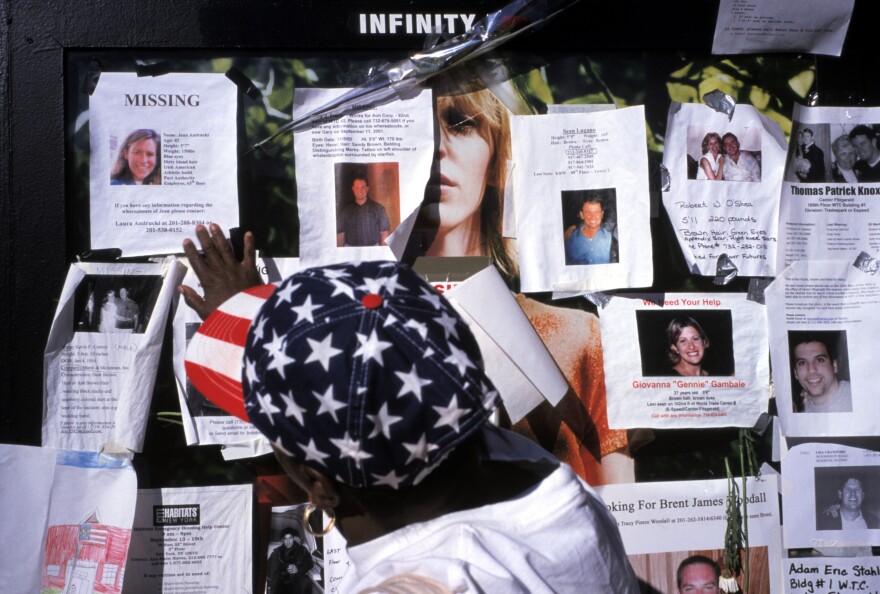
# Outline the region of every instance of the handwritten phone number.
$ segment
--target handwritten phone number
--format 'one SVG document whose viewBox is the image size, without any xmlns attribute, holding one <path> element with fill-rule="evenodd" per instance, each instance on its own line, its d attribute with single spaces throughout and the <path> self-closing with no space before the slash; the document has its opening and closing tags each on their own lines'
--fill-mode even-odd
<svg viewBox="0 0 880 594">
<path fill-rule="evenodd" d="M 154 232 L 165 233 L 183 233 L 183 227 L 149 227 L 144 230 L 148 233 Z"/>
</svg>

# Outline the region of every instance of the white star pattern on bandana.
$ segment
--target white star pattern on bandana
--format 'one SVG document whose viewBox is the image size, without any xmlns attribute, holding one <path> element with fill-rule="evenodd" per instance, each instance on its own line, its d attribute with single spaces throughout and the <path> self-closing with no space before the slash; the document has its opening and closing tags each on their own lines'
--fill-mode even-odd
<svg viewBox="0 0 880 594">
<path fill-rule="evenodd" d="M 425 340 L 427 336 L 428 331 L 427 324 L 416 321 L 417 320 L 410 319 L 403 325 L 408 328 L 412 328 L 417 331 L 423 340 Z"/>
<path fill-rule="evenodd" d="M 320 406 L 316 414 L 319 415 L 327 411 L 337 423 L 339 423 L 336 411 L 346 407 L 348 404 L 333 399 L 333 388 L 331 384 L 327 389 L 323 395 L 318 392 L 311 392 L 320 403 Z"/>
<path fill-rule="evenodd" d="M 334 287 L 334 291 L 331 295 L 331 298 L 338 295 L 343 294 L 347 296 L 351 299 L 354 299 L 354 295 L 353 288 L 348 284 L 340 280 L 335 279 L 331 279 L 331 283 Z"/>
<path fill-rule="evenodd" d="M 392 343 L 379 340 L 374 328 L 369 337 L 359 333 L 355 334 L 360 344 L 353 357 L 361 356 L 365 364 L 370 359 L 374 360 L 380 365 L 384 365 L 382 352 L 392 346 Z"/>
<path fill-rule="evenodd" d="M 456 397 L 453 395 L 448 406 L 444 407 L 436 406 L 431 407 L 439 414 L 439 418 L 434 427 L 435 428 L 446 425 L 452 427 L 457 434 L 460 430 L 459 423 L 459 419 L 466 414 L 467 411 L 460 408 L 457 403 Z"/>
<path fill-rule="evenodd" d="M 284 367 L 295 362 L 295 359 L 287 355 L 285 351 L 285 346 L 286 338 L 283 336 L 278 336 L 273 328 L 273 340 L 264 344 L 264 348 L 271 357 L 271 361 L 266 365 L 266 371 L 276 369 L 283 379 L 286 379 Z"/>
<path fill-rule="evenodd" d="M 303 414 L 306 410 L 294 401 L 293 393 L 289 392 L 286 394 L 279 394 L 286 406 L 284 414 L 287 418 L 292 417 L 296 419 L 300 425 L 304 425 Z"/>
<path fill-rule="evenodd" d="M 420 291 L 421 293 L 420 297 L 431 304 L 435 309 L 440 310 L 442 309 L 441 300 L 440 302 L 441 297 L 435 290 L 431 289 L 427 289 L 424 287 L 420 287 Z"/>
<path fill-rule="evenodd" d="M 300 284 L 290 284 L 276 291 L 276 293 L 278 300 L 275 307 L 277 307 L 286 302 L 292 302 L 292 297 L 294 292 L 299 288 Z"/>
<path fill-rule="evenodd" d="M 421 403 L 422 399 L 422 387 L 432 384 L 431 380 L 422 379 L 418 373 L 415 364 L 413 364 L 411 370 L 408 372 L 395 371 L 395 375 L 402 381 L 402 386 L 398 395 L 398 399 L 408 394 L 413 394 Z"/>
<path fill-rule="evenodd" d="M 311 460 L 315 461 L 325 466 L 327 465 L 324 461 L 329 455 L 318 449 L 314 440 L 311 437 L 307 445 L 297 444 L 304 452 L 306 461 Z"/>
<path fill-rule="evenodd" d="M 395 471 L 393 470 L 384 475 L 375 474 L 371 475 L 376 479 L 375 485 L 386 485 L 396 490 L 399 489 L 399 484 L 406 479 L 406 475 L 397 475 Z"/>
<path fill-rule="evenodd" d="M 466 352 L 457 348 L 454 344 L 450 343 L 449 345 L 451 354 L 444 359 L 444 362 L 451 363 L 456 366 L 460 374 L 463 376 L 468 368 L 477 368 L 471 361 L 470 358 Z"/>
<path fill-rule="evenodd" d="M 381 407 L 377 415 L 367 415 L 367 417 L 374 425 L 373 431 L 368 435 L 368 439 L 378 436 L 380 434 L 389 439 L 391 438 L 390 426 L 398 422 L 404 418 L 400 416 L 390 415 L 388 409 L 388 403 L 386 402 Z"/>
<path fill-rule="evenodd" d="M 415 460 L 427 460 L 429 453 L 437 449 L 437 445 L 427 442 L 426 437 L 423 433 L 416 443 L 402 443 L 403 447 L 409 451 L 410 455 L 405 464 L 409 464 Z"/>
<path fill-rule="evenodd" d="M 304 270 L 278 285 L 275 296 L 270 292 L 247 338 L 242 376 L 246 407 L 252 421 L 281 451 L 290 451 L 293 458 L 356 488 L 403 489 L 424 478 L 458 445 L 486 422 L 497 395 L 479 363 L 480 355 L 467 324 L 441 295 L 410 269 L 396 262 L 361 262 Z"/>
<path fill-rule="evenodd" d="M 321 307 L 320 305 L 313 305 L 312 302 L 311 295 L 308 295 L 302 305 L 290 307 L 297 317 L 294 322 L 294 326 L 303 320 L 307 321 L 314 324 L 313 312 Z"/>
<path fill-rule="evenodd" d="M 431 319 L 443 327 L 446 339 L 449 339 L 450 335 L 456 337 L 454 338 L 459 339 L 458 332 L 456 326 L 456 319 L 448 315 L 444 310 L 439 317 Z"/>
<path fill-rule="evenodd" d="M 261 412 L 268 417 L 270 424 L 274 426 L 273 414 L 281 411 L 280 409 L 273 404 L 271 395 L 267 395 L 257 391 L 256 398 Z"/>
<path fill-rule="evenodd" d="M 347 431 L 342 439 L 330 438 L 331 443 L 339 449 L 342 456 L 352 458 L 359 469 L 361 466 L 361 462 L 372 457 L 372 455 L 362 450 L 359 441 L 352 439 Z"/>
<path fill-rule="evenodd" d="M 329 371 L 329 363 L 331 358 L 341 353 L 342 350 L 332 347 L 331 343 L 333 334 L 328 334 L 323 341 L 317 341 L 310 338 L 306 339 L 312 351 L 304 363 L 317 361 L 321 363 L 325 371 Z"/>
</svg>

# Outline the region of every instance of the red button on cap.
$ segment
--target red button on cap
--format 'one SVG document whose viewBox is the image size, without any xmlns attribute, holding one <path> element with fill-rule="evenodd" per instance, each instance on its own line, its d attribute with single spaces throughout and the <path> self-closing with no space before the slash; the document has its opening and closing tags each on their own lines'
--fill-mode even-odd
<svg viewBox="0 0 880 594">
<path fill-rule="evenodd" d="M 368 309 L 375 309 L 381 306 L 383 301 L 381 295 L 370 293 L 365 295 L 362 299 L 362 305 Z"/>
</svg>

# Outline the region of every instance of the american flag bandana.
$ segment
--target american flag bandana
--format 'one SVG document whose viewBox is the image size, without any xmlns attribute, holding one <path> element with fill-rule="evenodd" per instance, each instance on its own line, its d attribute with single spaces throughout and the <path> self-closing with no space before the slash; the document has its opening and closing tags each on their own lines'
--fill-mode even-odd
<svg viewBox="0 0 880 594">
<path fill-rule="evenodd" d="M 362 262 L 309 269 L 293 275 L 276 288 L 256 287 L 229 300 L 202 325 L 187 350 L 187 373 L 197 389 L 231 413 L 246 411 L 251 422 L 280 450 L 340 482 L 358 488 L 397 489 L 417 484 L 455 448 L 483 425 L 497 405 L 498 393 L 484 372 L 479 349 L 470 329 L 448 302 L 407 266 L 394 262 Z M 228 370 L 237 355 L 244 406 L 230 407 L 237 383 L 231 373 L 219 373 L 218 366 Z M 243 352 L 226 347 L 206 349 L 207 343 L 232 337 L 231 343 L 244 345 Z M 247 322 L 246 341 L 240 340 Z M 219 392 L 225 401 L 214 400 Z"/>
</svg>

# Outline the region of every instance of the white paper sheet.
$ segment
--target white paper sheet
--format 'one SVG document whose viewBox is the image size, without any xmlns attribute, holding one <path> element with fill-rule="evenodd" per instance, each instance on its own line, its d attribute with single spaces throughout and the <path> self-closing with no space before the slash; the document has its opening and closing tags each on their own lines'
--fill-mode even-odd
<svg viewBox="0 0 880 594">
<path fill-rule="evenodd" d="M 511 122 L 513 152 L 518 246 L 522 292 L 550 291 L 600 290 L 651 285 L 653 276 L 649 218 L 650 213 L 644 108 L 638 107 L 592 113 L 513 117 Z M 582 206 L 597 209 L 596 218 L 586 222 L 581 218 L 582 204 L 587 197 L 600 199 L 602 203 Z"/>
<path fill-rule="evenodd" d="M 185 269 L 170 256 L 163 264 L 115 264 L 79 263 L 71 265 L 57 308 L 44 355 L 44 414 L 42 432 L 44 446 L 83 450 L 139 451 L 142 445 L 168 313 Z"/>
<path fill-rule="evenodd" d="M 188 445 L 225 445 L 236 444 L 243 445 L 246 449 L 236 448 L 236 452 L 243 455 L 234 455 L 235 459 L 257 455 L 265 448 L 254 443 L 246 445 L 241 442 L 266 442 L 265 438 L 250 424 L 227 413 L 207 400 L 187 379 L 184 362 L 187 344 L 201 325 L 201 318 L 181 299 L 173 315 L 174 370 L 184 429 Z M 257 266 L 264 282 L 276 282 L 282 280 L 282 269 L 289 275 L 294 273 L 299 266 L 299 259 L 280 259 L 258 258 Z M 182 284 L 192 287 L 201 295 L 201 286 L 195 273 L 189 268 Z M 182 265 L 188 266 L 187 258 L 180 258 Z M 233 453 L 224 451 L 224 456 Z"/>
<path fill-rule="evenodd" d="M 880 545 L 880 453 L 837 444 L 807 443 L 793 447 L 782 461 L 782 478 L 791 487 L 783 492 L 783 513 L 785 518 L 794 518 L 794 521 L 784 523 L 786 548 L 833 547 L 864 545 Z M 844 525 L 842 519 L 858 515 L 865 520 L 865 525 Z"/>
<path fill-rule="evenodd" d="M 847 141 L 851 132 L 865 131 L 860 126 L 868 126 L 869 134 L 880 127 L 880 108 L 844 108 L 822 107 L 810 108 L 794 105 L 792 139 L 781 193 L 779 269 L 797 260 L 816 259 L 854 259 L 862 250 L 877 255 L 880 251 L 880 200 L 880 166 L 874 169 L 867 167 L 856 146 Z M 854 140 L 874 148 L 871 160 L 880 158 L 880 152 L 876 148 L 880 139 L 875 137 L 873 142 L 863 134 Z M 814 145 L 802 153 L 800 143 L 804 138 L 805 131 Z M 861 178 L 855 182 L 853 175 Z"/>
<path fill-rule="evenodd" d="M 786 580 L 786 594 L 812 594 L 836 592 L 840 594 L 848 594 L 862 592 L 880 592 L 880 564 L 876 557 L 823 557 L 821 558 L 796 558 L 784 560 L 783 569 Z"/>
<path fill-rule="evenodd" d="M 248 592 L 252 590 L 252 507 L 253 489 L 251 485 L 228 485 L 224 486 L 166 489 L 143 489 L 138 491 L 134 529 L 128 561 L 128 578 L 123 593 L 130 594 L 220 592 Z"/>
<path fill-rule="evenodd" d="M 136 476 L 129 463 L 93 453 L 0 444 L 0 507 L 5 510 L 4 520 L 0 525 L 0 536 L 6 544 L 0 560 L 0 591 L 11 594 L 58 591 L 75 586 L 82 592 L 104 591 L 118 592 L 122 584 L 133 519 Z"/>
<path fill-rule="evenodd" d="M 347 542 L 338 530 L 333 530 L 323 538 L 324 546 L 325 590 L 325 594 L 346 594 L 340 591 L 339 586 L 347 572 L 352 570 L 353 564 L 346 551 Z"/>
<path fill-rule="evenodd" d="M 720 562 L 723 554 L 728 486 L 727 480 L 709 480 L 609 485 L 595 488 L 617 521 L 627 554 L 639 579 L 653 588 L 644 591 L 676 593 L 676 571 L 680 562 L 692 554 L 711 552 L 708 557 Z M 768 475 L 759 479 L 751 478 L 747 480 L 746 502 L 751 560 L 750 592 L 773 593 L 782 591 L 779 581 L 781 537 L 776 475 Z"/>
<path fill-rule="evenodd" d="M 222 74 L 173 73 L 157 77 L 139 77 L 134 73 L 103 73 L 89 104 L 91 249 L 120 248 L 125 256 L 132 256 L 181 252 L 182 241 L 196 224 L 214 222 L 226 229 L 238 226 L 236 102 L 236 86 Z"/>
<path fill-rule="evenodd" d="M 712 50 L 712 54 L 733 54 L 779 52 L 805 52 L 828 55 L 840 56 L 850 21 L 855 0 L 845 0 L 838 2 L 829 2 L 825 0 L 800 0 L 796 5 L 784 0 L 721 0 Z"/>
<path fill-rule="evenodd" d="M 494 266 L 490 266 L 444 294 L 472 322 L 471 327 L 475 334 L 485 361 L 487 374 L 498 390 L 513 423 L 518 421 L 544 400 L 556 406 L 568 389 L 568 384 L 558 367 Z"/>
<path fill-rule="evenodd" d="M 432 94 L 426 90 L 415 97 L 346 116 L 294 135 L 300 227 L 300 255 L 305 266 L 356 260 L 396 259 L 402 254 L 415 217 L 411 217 L 420 206 L 428 179 L 434 151 Z M 346 93 L 349 89 L 296 89 L 294 101 L 294 119 Z M 358 176 L 366 176 L 367 202 L 359 208 L 355 203 L 354 187 Z M 349 237 L 345 238 L 344 221 L 352 221 L 356 218 L 364 227 L 362 235 L 349 224 Z M 391 234 L 386 241 L 388 247 L 380 245 L 384 216 Z M 340 229 L 345 246 L 337 247 Z M 369 213 L 358 209 L 369 208 Z"/>
<path fill-rule="evenodd" d="M 669 111 L 663 163 L 670 173 L 671 189 L 663 194 L 663 202 L 688 265 L 694 274 L 715 276 L 718 257 L 725 253 L 738 268 L 740 276 L 774 276 L 776 268 L 777 234 L 780 187 L 784 165 L 786 141 L 778 124 L 762 115 L 751 105 L 736 104 L 733 119 L 704 105 L 673 103 Z M 724 154 L 723 137 L 732 133 L 740 148 L 740 155 L 733 170 L 729 154 L 725 157 L 722 180 L 701 179 L 700 161 L 708 154 L 707 160 L 715 158 L 702 147 L 711 132 L 723 138 L 718 155 Z"/>
<path fill-rule="evenodd" d="M 797 262 L 785 270 L 765 291 L 769 319 L 773 322 L 769 329 L 774 385 L 782 431 L 787 436 L 855 435 L 876 436 L 880 430 L 880 419 L 876 414 L 875 388 L 878 382 L 875 354 L 877 337 L 880 333 L 880 321 L 876 314 L 880 305 L 880 279 L 859 270 L 846 261 Z"/>
<path fill-rule="evenodd" d="M 615 297 L 600 313 L 607 396 L 609 426 L 613 428 L 666 428 L 739 426 L 752 427 L 767 408 L 769 393 L 768 345 L 765 307 L 746 299 L 745 294 L 721 293 L 669 293 L 630 298 Z M 693 339 L 700 335 L 694 323 L 702 329 L 701 346 L 675 344 L 678 354 L 670 346 L 668 336 Z M 683 377 L 674 368 L 679 362 L 700 370 L 700 376 Z"/>
</svg>

